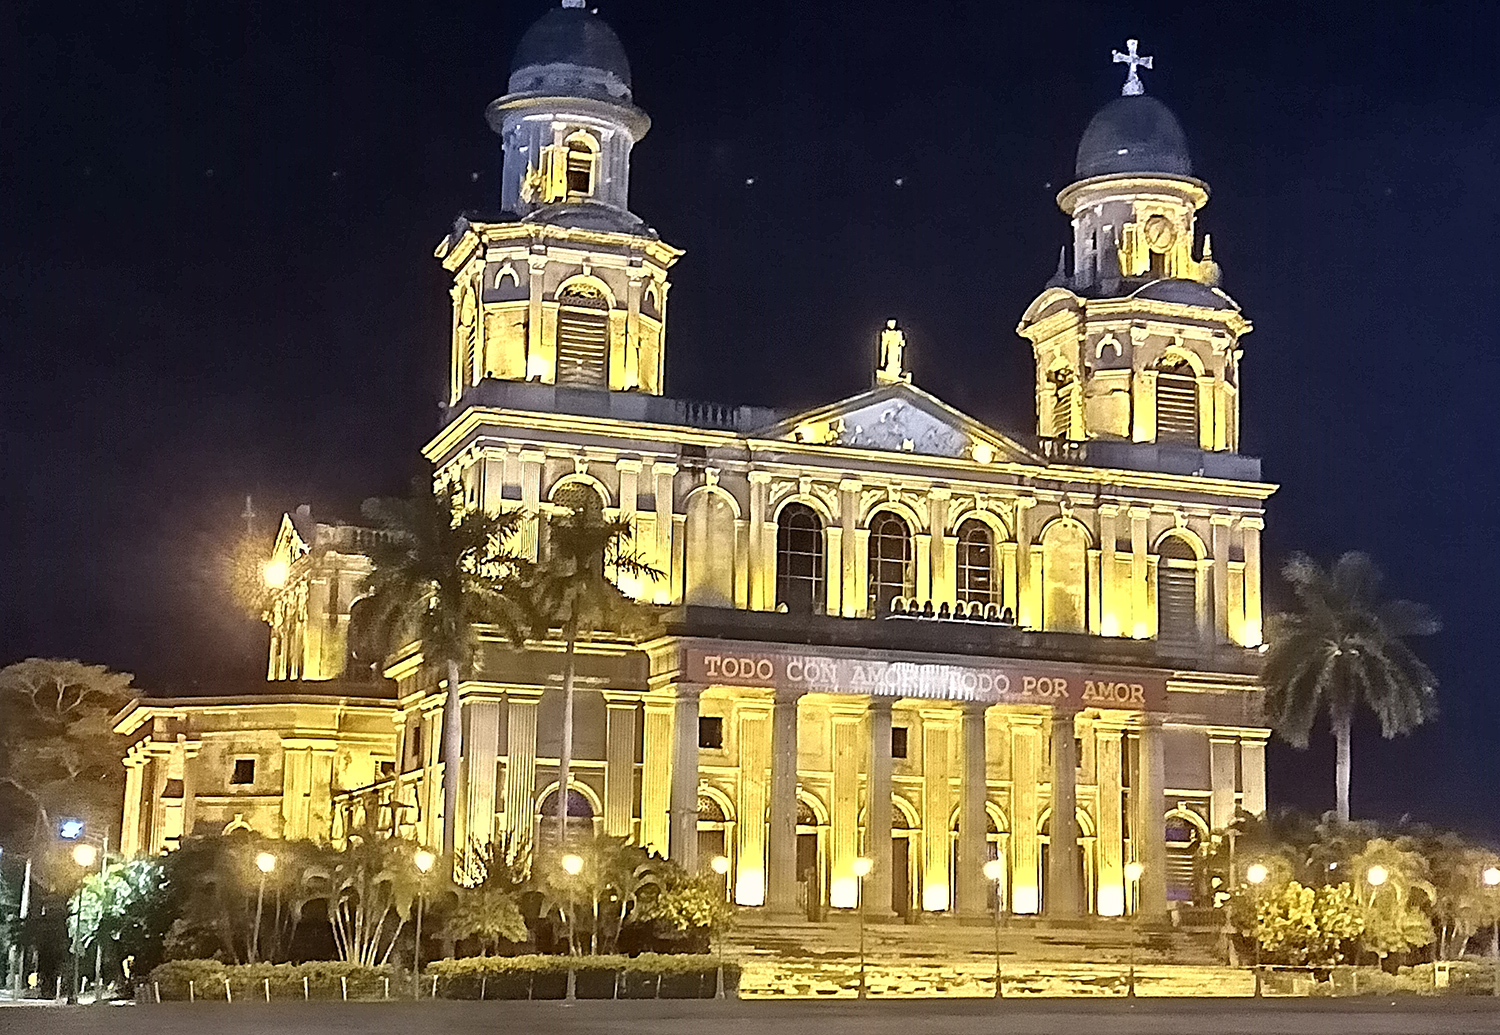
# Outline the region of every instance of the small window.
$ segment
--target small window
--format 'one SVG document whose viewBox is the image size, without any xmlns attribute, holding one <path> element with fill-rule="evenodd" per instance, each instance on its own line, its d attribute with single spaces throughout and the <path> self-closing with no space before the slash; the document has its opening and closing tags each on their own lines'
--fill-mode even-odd
<svg viewBox="0 0 1500 1035">
<path fill-rule="evenodd" d="M 420 725 L 412 725 L 408 740 L 410 757 L 415 761 L 421 760 L 422 746 L 422 731 Z"/>
<path fill-rule="evenodd" d="M 891 730 L 891 757 L 897 759 L 906 759 L 908 755 L 908 728 L 893 726 Z"/>
<path fill-rule="evenodd" d="M 183 779 L 173 779 L 169 778 L 165 782 L 164 788 L 162 794 L 163 799 L 182 799 L 185 795 Z"/>
<path fill-rule="evenodd" d="M 234 764 L 230 780 L 231 785 L 253 785 L 255 772 L 255 759 L 237 759 Z"/>
<path fill-rule="evenodd" d="M 723 718 L 715 716 L 704 716 L 699 718 L 699 747 L 705 749 L 722 749 L 724 745 L 723 740 Z"/>
<path fill-rule="evenodd" d="M 395 776 L 395 762 L 391 761 L 380 761 L 377 766 L 377 779 L 385 779 Z"/>
</svg>

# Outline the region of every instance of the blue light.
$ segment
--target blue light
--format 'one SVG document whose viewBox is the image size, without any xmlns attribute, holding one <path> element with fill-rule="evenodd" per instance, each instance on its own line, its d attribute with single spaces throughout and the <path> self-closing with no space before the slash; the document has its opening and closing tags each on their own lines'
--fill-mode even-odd
<svg viewBox="0 0 1500 1035">
<path fill-rule="evenodd" d="M 59 824 L 59 836 L 66 840 L 76 840 L 84 834 L 85 825 L 83 821 L 79 819 L 70 818 L 61 820 Z"/>
</svg>

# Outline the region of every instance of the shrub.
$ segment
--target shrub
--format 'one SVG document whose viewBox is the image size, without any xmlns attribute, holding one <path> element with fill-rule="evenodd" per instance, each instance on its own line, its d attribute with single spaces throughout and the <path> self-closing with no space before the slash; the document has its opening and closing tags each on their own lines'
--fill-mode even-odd
<svg viewBox="0 0 1500 1035">
<path fill-rule="evenodd" d="M 322 961 L 299 964 L 269 964 L 227 965 L 215 960 L 183 960 L 164 963 L 153 970 L 146 979 L 160 991 L 162 1001 L 195 999 L 222 1000 L 231 995 L 235 999 L 263 999 L 267 993 L 267 980 L 271 999 L 278 1000 L 307 998 L 322 999 L 342 999 L 346 985 L 349 998 L 379 998 L 385 995 L 387 978 L 395 985 L 398 979 L 392 968 L 331 961 Z"/>
<path fill-rule="evenodd" d="M 426 967 L 426 981 L 436 978 L 436 995 L 445 998 L 559 998 L 565 993 L 567 973 L 573 971 L 578 996 L 586 998 L 707 998 L 716 994 L 718 964 L 716 958 L 699 954 L 685 955 L 645 954 L 636 957 L 533 955 L 509 957 L 481 957 L 435 961 Z M 739 964 L 724 961 L 724 983 L 728 992 L 738 987 Z"/>
</svg>

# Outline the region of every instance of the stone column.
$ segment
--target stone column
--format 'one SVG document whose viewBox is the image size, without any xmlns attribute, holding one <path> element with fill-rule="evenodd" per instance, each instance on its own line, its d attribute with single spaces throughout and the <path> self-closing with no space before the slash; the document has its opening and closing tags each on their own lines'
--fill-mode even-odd
<svg viewBox="0 0 1500 1035">
<path fill-rule="evenodd" d="M 842 528 L 836 525 L 831 525 L 825 529 L 825 614 L 836 617 L 843 613 L 845 581 L 847 576 L 843 564 L 844 553 Z M 774 571 L 774 558 L 768 569 Z M 774 582 L 774 573 L 767 577 Z M 774 532 L 772 540 L 774 546 Z"/>
<path fill-rule="evenodd" d="M 144 791 L 144 778 L 145 756 L 132 751 L 125 760 L 126 772 L 126 784 L 124 792 L 120 852 L 127 860 L 142 852 L 141 840 L 142 810 Z"/>
<path fill-rule="evenodd" d="M 962 915 L 981 917 L 987 914 L 989 881 L 983 876 L 983 865 L 987 861 L 988 819 L 985 807 L 987 796 L 987 762 L 985 732 L 985 706 L 978 703 L 966 703 L 963 707 L 961 725 L 963 757 L 962 779 L 960 796 L 956 886 L 957 908 Z"/>
<path fill-rule="evenodd" d="M 536 806 L 536 765 L 538 696 L 526 696 L 512 692 L 507 695 L 507 751 L 504 792 L 506 834 L 512 846 L 533 843 Z"/>
<path fill-rule="evenodd" d="M 494 823 L 496 811 L 496 784 L 498 761 L 500 706 L 498 701 L 470 701 L 463 708 L 464 736 L 460 799 L 463 803 L 463 812 L 457 827 L 460 839 L 458 845 L 461 858 L 469 858 L 477 850 L 482 850 L 494 841 Z"/>
<path fill-rule="evenodd" d="M 1101 618 L 1100 633 L 1105 636 L 1119 636 L 1128 631 L 1127 625 L 1122 619 L 1117 581 L 1116 560 L 1117 537 L 1116 520 L 1119 509 L 1114 503 L 1101 503 L 1099 507 L 1101 587 Z"/>
<path fill-rule="evenodd" d="M 1010 862 L 1011 909 L 1018 914 L 1037 914 L 1040 905 L 1038 821 L 1039 817 L 1038 778 L 1042 718 L 1029 714 L 1008 715 L 1012 739 L 1011 770 L 1011 811 Z"/>
<path fill-rule="evenodd" d="M 1122 747 L 1123 731 L 1121 727 L 1095 723 L 1096 763 L 1096 786 L 1098 805 L 1097 839 L 1098 875 L 1097 912 L 1102 916 L 1119 916 L 1125 913 L 1122 805 Z"/>
<path fill-rule="evenodd" d="M 1210 825 L 1213 830 L 1224 830 L 1233 821 L 1235 810 L 1237 757 L 1239 748 L 1237 738 L 1210 735 L 1210 779 L 1211 789 L 1210 812 Z"/>
<path fill-rule="evenodd" d="M 950 816 L 952 807 L 950 782 L 952 773 L 950 744 L 955 723 L 954 711 L 944 708 L 928 708 L 921 711 L 923 735 L 923 773 L 924 795 L 923 821 L 924 869 L 922 897 L 924 911 L 944 911 L 952 908 L 952 890 L 950 886 L 951 837 Z"/>
<path fill-rule="evenodd" d="M 766 539 L 768 528 L 766 520 L 770 474 L 763 471 L 750 471 L 748 475 L 750 490 L 748 523 L 749 553 L 748 606 L 750 610 L 769 610 L 775 607 L 774 568 L 767 565 L 767 555 L 774 556 L 774 531 L 771 532 L 770 552 L 767 548 Z"/>
<path fill-rule="evenodd" d="M 623 370 L 623 387 L 630 389 L 639 387 L 642 381 L 640 369 L 639 326 L 640 307 L 643 292 L 642 283 L 644 272 L 640 267 L 627 268 L 628 287 L 625 338 L 622 358 Z"/>
<path fill-rule="evenodd" d="M 857 700 L 835 699 L 830 708 L 832 755 L 832 782 L 830 808 L 830 870 L 829 905 L 835 908 L 853 909 L 859 905 L 859 880 L 854 873 L 854 863 L 860 848 L 858 822 L 861 755 L 865 754 L 862 742 L 864 704 Z"/>
<path fill-rule="evenodd" d="M 670 805 L 669 858 L 679 864 L 690 874 L 697 872 L 699 759 L 699 687 L 679 685 L 674 692 L 673 715 Z"/>
<path fill-rule="evenodd" d="M 661 694 L 649 694 L 643 699 L 644 713 L 642 777 L 641 842 L 646 849 L 664 857 L 668 857 L 670 836 L 669 811 L 671 800 L 673 749 L 673 699 Z"/>
<path fill-rule="evenodd" d="M 762 906 L 766 900 L 766 821 L 771 759 L 770 701 L 765 699 L 743 697 L 737 702 L 735 710 L 739 726 L 738 746 L 739 778 L 737 862 L 735 868 L 735 903 L 744 906 Z"/>
<path fill-rule="evenodd" d="M 1150 638 L 1152 631 L 1147 596 L 1148 583 L 1147 560 L 1147 527 L 1150 511 L 1148 507 L 1130 507 L 1131 532 L 1130 635 L 1138 639 Z"/>
<path fill-rule="evenodd" d="M 915 598 L 920 604 L 933 601 L 934 584 L 932 574 L 932 536 L 924 532 L 918 532 L 913 535 L 915 570 Z"/>
<path fill-rule="evenodd" d="M 1229 638 L 1228 613 L 1228 567 L 1231 518 L 1227 515 L 1216 515 L 1211 516 L 1211 546 L 1213 562 L 1212 575 L 1212 609 L 1216 637 L 1219 642 L 1227 642 Z"/>
<path fill-rule="evenodd" d="M 797 909 L 796 835 L 798 750 L 797 707 L 798 694 L 777 690 L 772 711 L 769 825 L 768 831 L 769 853 L 767 905 L 776 913 L 795 913 Z"/>
<path fill-rule="evenodd" d="M 1246 812 L 1258 816 L 1263 816 L 1266 809 L 1265 746 L 1264 739 L 1245 739 L 1240 742 L 1240 761 L 1243 784 L 1243 797 L 1242 806 Z"/>
<path fill-rule="evenodd" d="M 1036 628 L 1039 624 L 1039 607 L 1040 587 L 1035 585 L 1033 567 L 1031 562 L 1030 513 L 1037 501 L 1031 497 L 1018 497 L 1015 502 L 1015 525 L 1016 547 L 1015 565 L 1017 585 L 1017 623 L 1024 628 Z"/>
<path fill-rule="evenodd" d="M 606 693 L 606 734 L 603 830 L 606 836 L 629 837 L 633 834 L 633 804 L 634 798 L 636 698 Z"/>
<path fill-rule="evenodd" d="M 549 367 L 543 350 L 542 337 L 544 276 L 547 263 L 546 256 L 529 256 L 526 368 L 526 380 L 543 380 Z"/>
<path fill-rule="evenodd" d="M 1243 517 L 1240 521 L 1243 535 L 1244 577 L 1244 645 L 1248 647 L 1258 647 L 1263 641 L 1260 533 L 1264 526 L 1263 518 L 1255 517 Z"/>
<path fill-rule="evenodd" d="M 283 756 L 282 765 L 283 782 L 281 807 L 282 819 L 281 837 L 290 840 L 300 840 L 309 838 L 308 821 L 308 800 L 311 778 L 311 750 L 299 740 L 283 739 L 282 747 Z"/>
<path fill-rule="evenodd" d="M 864 853 L 873 863 L 871 872 L 864 882 L 866 915 L 887 916 L 892 913 L 893 878 L 892 827 L 892 699 L 871 697 L 867 712 L 868 750 L 865 810 L 865 834 Z"/>
<path fill-rule="evenodd" d="M 521 483 L 522 509 L 529 519 L 520 543 L 520 552 L 529 559 L 536 560 L 540 531 L 540 510 L 541 482 L 545 454 L 540 450 L 522 449 L 519 454 L 521 465 Z"/>
<path fill-rule="evenodd" d="M 951 490 L 944 488 L 933 488 L 929 493 L 930 571 L 930 588 L 928 592 L 936 610 L 944 601 L 951 604 L 956 601 L 956 582 L 953 569 L 950 565 L 946 547 L 948 539 L 946 533 Z"/>
<path fill-rule="evenodd" d="M 1050 721 L 1052 756 L 1052 807 L 1049 838 L 1049 863 L 1044 908 L 1050 917 L 1075 917 L 1082 913 L 1083 891 L 1079 884 L 1081 865 L 1076 790 L 1077 752 L 1074 713 L 1055 710 Z"/>
<path fill-rule="evenodd" d="M 1164 920 L 1166 914 L 1165 831 L 1164 746 L 1163 731 L 1160 716 L 1148 716 L 1143 718 L 1138 755 L 1138 773 L 1132 789 L 1138 805 L 1132 840 L 1137 844 L 1136 857 L 1145 869 L 1140 883 L 1140 911 L 1143 917 L 1152 921 Z"/>
<path fill-rule="evenodd" d="M 840 513 L 842 556 L 841 574 L 843 583 L 842 598 L 842 613 L 844 617 L 856 617 L 864 610 L 867 593 L 867 587 L 860 583 L 858 576 L 859 568 L 857 556 L 859 541 L 856 531 L 862 484 L 858 479 L 845 479 L 840 482 Z"/>
<path fill-rule="evenodd" d="M 310 768 L 309 837 L 320 843 L 327 843 L 331 840 L 333 823 L 333 807 L 332 798 L 333 770 L 337 752 L 332 744 L 326 741 L 313 746 L 311 753 Z"/>
<path fill-rule="evenodd" d="M 669 602 L 675 600 L 672 572 L 673 566 L 674 498 L 673 493 L 677 465 L 657 460 L 652 468 L 655 485 L 654 495 L 655 503 L 656 556 L 654 566 L 665 574 L 656 584 L 657 591 L 664 594 Z"/>
</svg>

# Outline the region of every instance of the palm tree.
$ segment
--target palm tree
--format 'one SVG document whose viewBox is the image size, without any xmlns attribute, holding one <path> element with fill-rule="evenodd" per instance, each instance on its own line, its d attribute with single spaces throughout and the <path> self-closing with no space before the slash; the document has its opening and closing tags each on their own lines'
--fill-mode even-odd
<svg viewBox="0 0 1500 1035">
<path fill-rule="evenodd" d="M 628 548 L 634 530 L 629 520 L 606 518 L 598 494 L 581 486 L 559 495 L 562 511 L 546 521 L 544 544 L 532 583 L 531 605 L 534 636 L 543 638 L 553 629 L 560 629 L 565 643 L 563 674 L 564 712 L 556 802 L 559 846 L 565 841 L 573 734 L 575 663 L 576 644 L 580 635 L 588 638 L 601 629 L 625 634 L 645 625 L 645 610 L 613 582 L 610 576 L 653 581 L 663 576 Z"/>
<path fill-rule="evenodd" d="M 440 664 L 445 671 L 448 689 L 443 718 L 443 853 L 450 855 L 454 852 L 462 728 L 458 691 L 461 674 L 472 665 L 475 626 L 495 625 L 514 642 L 522 642 L 527 609 L 523 597 L 529 565 L 511 547 L 525 519 L 518 511 L 491 515 L 480 509 L 465 509 L 461 496 L 451 487 L 430 490 L 415 482 L 411 498 L 367 500 L 362 511 L 382 532 L 369 552 L 373 566 L 363 585 L 366 595 L 358 611 L 364 635 L 376 636 L 384 651 L 419 638 L 425 659 Z"/>
<path fill-rule="evenodd" d="M 1294 554 L 1282 570 L 1301 606 L 1299 611 L 1272 616 L 1268 629 L 1268 650 L 1262 676 L 1269 720 L 1280 736 L 1295 747 L 1304 749 L 1319 714 L 1326 711 L 1337 746 L 1336 785 L 1336 816 L 1341 824 L 1349 821 L 1350 733 L 1355 712 L 1362 703 L 1376 714 L 1386 739 L 1408 732 L 1434 716 L 1437 678 L 1404 641 L 1407 637 L 1432 635 L 1441 628 L 1438 617 L 1427 606 L 1405 600 L 1382 599 L 1380 572 L 1364 552 L 1344 553 L 1327 573 L 1305 554 Z"/>
</svg>

